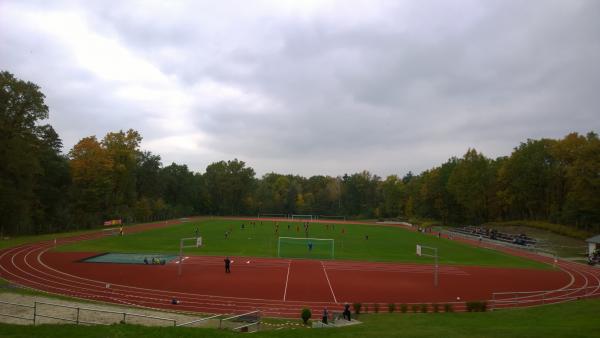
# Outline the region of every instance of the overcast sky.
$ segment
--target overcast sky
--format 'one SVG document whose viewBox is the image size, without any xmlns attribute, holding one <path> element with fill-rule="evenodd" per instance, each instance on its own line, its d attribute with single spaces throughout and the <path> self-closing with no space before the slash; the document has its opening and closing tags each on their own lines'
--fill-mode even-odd
<svg viewBox="0 0 600 338">
<path fill-rule="evenodd" d="M 255 169 L 259 176 L 267 172 L 336 175 L 368 170 L 381 176 L 418 172 L 436 166 L 453 156 L 462 156 L 471 146 L 491 157 L 508 155 L 516 145 L 529 138 L 560 138 L 570 132 L 600 131 L 600 0 L 520 1 L 279 1 L 0 1 L 0 6 L 0 68 L 41 86 L 50 109 L 50 122 L 62 137 L 66 153 L 83 137 L 132 128 L 143 135 L 142 148 L 160 155 L 165 166 L 174 161 L 202 173 L 210 162 L 239 158 Z"/>
</svg>

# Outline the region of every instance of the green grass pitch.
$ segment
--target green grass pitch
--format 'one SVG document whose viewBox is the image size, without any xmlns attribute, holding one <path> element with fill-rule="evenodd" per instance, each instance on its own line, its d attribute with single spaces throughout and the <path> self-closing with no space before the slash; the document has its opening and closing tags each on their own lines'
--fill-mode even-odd
<svg viewBox="0 0 600 338">
<path fill-rule="evenodd" d="M 185 255 L 217 255 L 267 257 L 277 257 L 278 237 L 306 237 L 302 222 L 279 222 L 279 232 L 275 233 L 275 222 L 265 221 L 258 221 L 253 226 L 249 221 L 217 219 L 189 222 L 158 229 L 122 236 L 110 236 L 99 239 L 79 242 L 58 247 L 58 251 L 101 252 L 164 253 L 169 254 L 178 253 L 180 238 L 195 237 L 196 227 L 203 239 L 203 246 L 199 248 L 185 248 Z M 335 259 L 392 262 L 419 263 L 427 264 L 433 262 L 432 258 L 418 257 L 415 252 L 416 244 L 438 248 L 440 264 L 493 266 L 500 267 L 551 268 L 546 265 L 488 249 L 470 246 L 454 241 L 435 237 L 395 227 L 386 226 L 351 224 L 336 224 L 335 226 L 315 223 L 309 225 L 309 237 L 334 239 Z M 295 249 L 294 257 L 324 259 L 322 253 L 314 257 L 303 244 Z"/>
</svg>

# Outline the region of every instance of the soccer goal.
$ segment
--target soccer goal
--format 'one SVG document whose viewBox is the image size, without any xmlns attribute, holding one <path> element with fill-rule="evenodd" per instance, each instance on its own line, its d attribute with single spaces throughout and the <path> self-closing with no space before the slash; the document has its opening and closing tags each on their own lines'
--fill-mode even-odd
<svg viewBox="0 0 600 338">
<path fill-rule="evenodd" d="M 439 256 L 438 255 L 438 250 L 437 248 L 425 246 L 417 244 L 416 247 L 416 252 L 417 256 L 424 257 L 434 258 L 434 286 L 437 288 L 438 284 L 439 264 L 438 263 Z"/>
<path fill-rule="evenodd" d="M 334 239 L 319 238 L 285 237 L 279 237 L 277 249 L 278 257 L 287 258 L 307 258 L 330 259 L 334 259 L 335 255 L 335 243 Z"/>
<path fill-rule="evenodd" d="M 292 214 L 291 217 L 292 220 L 311 220 L 311 221 L 316 218 L 315 217 L 314 215 L 298 215 Z"/>
<path fill-rule="evenodd" d="M 180 239 L 179 252 L 179 259 L 177 263 L 178 265 L 178 275 L 181 275 L 182 273 L 183 258 L 184 248 L 198 248 L 202 246 L 202 238 L 200 235 L 199 237 L 195 237 L 183 238 Z"/>
</svg>

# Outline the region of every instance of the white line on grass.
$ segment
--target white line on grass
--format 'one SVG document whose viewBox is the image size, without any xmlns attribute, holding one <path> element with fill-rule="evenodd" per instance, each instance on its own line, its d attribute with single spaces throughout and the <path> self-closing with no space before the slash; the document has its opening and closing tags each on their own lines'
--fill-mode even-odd
<svg viewBox="0 0 600 338">
<path fill-rule="evenodd" d="M 325 275 L 331 292 L 335 303 L 337 303 L 337 300 L 332 287 L 326 271 L 323 261 L 321 261 L 321 262 L 323 269 Z"/>
<path fill-rule="evenodd" d="M 283 301 L 286 301 L 287 288 L 288 284 L 290 270 L 291 264 L 291 259 L 288 263 L 288 267 L 287 271 L 285 287 L 284 292 Z"/>
</svg>

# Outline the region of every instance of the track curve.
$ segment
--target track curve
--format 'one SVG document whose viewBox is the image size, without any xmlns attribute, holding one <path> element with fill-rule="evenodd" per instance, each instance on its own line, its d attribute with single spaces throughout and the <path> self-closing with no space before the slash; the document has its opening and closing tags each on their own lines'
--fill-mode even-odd
<svg viewBox="0 0 600 338">
<path fill-rule="evenodd" d="M 122 304 L 148 308 L 178 311 L 209 313 L 239 313 L 261 310 L 265 316 L 282 317 L 297 317 L 300 308 L 309 307 L 318 312 L 325 307 L 335 311 L 343 309 L 342 299 L 337 299 L 327 277 L 333 298 L 327 301 L 322 300 L 327 298 L 300 300 L 286 299 L 285 291 L 280 298 L 228 296 L 148 286 L 134 285 L 125 280 L 90 278 L 53 266 L 47 260 L 49 251 L 57 245 L 102 237 L 102 232 L 74 236 L 57 240 L 22 245 L 0 251 L 0 275 L 12 283 L 50 293 L 98 301 Z M 568 277 L 563 285 L 557 288 L 542 290 L 523 290 L 512 292 L 494 293 L 490 303 L 494 308 L 522 307 L 561 302 L 577 299 L 600 296 L 600 271 L 592 267 L 562 260 L 555 262 L 550 258 L 512 249 L 494 246 L 495 249 L 549 264 L 554 264 Z M 346 272 L 359 270 L 368 273 L 382 274 L 415 273 L 431 271 L 431 267 L 382 263 L 333 261 L 320 263 L 326 276 L 328 271 L 342 274 Z M 286 287 L 290 272 L 291 260 L 263 259 L 257 263 L 266 269 L 279 269 L 282 274 L 287 268 Z M 128 232 L 136 232 L 177 223 L 171 222 L 145 225 L 128 228 Z M 208 258 L 197 257 L 189 263 L 209 267 L 213 262 Z M 452 303 L 456 311 L 465 310 L 464 301 L 454 302 L 442 298 L 438 303 Z M 447 267 L 446 274 L 464 277 L 464 271 L 458 268 Z M 181 302 L 177 305 L 171 305 L 171 298 L 176 298 Z M 435 303 L 428 299 L 418 303 Z M 328 290 L 319 290 L 324 294 L 329 294 Z M 476 242 L 462 239 L 466 242 Z"/>
</svg>

